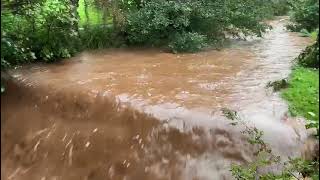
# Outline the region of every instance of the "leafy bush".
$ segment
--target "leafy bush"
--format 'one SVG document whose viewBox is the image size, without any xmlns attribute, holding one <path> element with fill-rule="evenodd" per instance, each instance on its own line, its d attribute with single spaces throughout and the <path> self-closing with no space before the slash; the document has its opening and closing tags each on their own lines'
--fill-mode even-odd
<svg viewBox="0 0 320 180">
<path fill-rule="evenodd" d="M 1 16 L 2 41 L 1 42 L 1 58 L 3 62 L 7 62 L 13 65 L 34 60 L 43 60 L 48 62 L 57 60 L 63 58 L 69 57 L 77 51 L 79 45 L 79 41 L 77 31 L 77 16 L 72 5 L 68 0 L 48 0 L 46 1 L 42 1 L 28 2 L 22 5 L 17 12 L 10 9 L 3 9 Z"/>
<path fill-rule="evenodd" d="M 11 64 L 16 64 L 24 62 L 29 62 L 35 59 L 34 51 L 33 53 L 27 45 L 30 40 L 28 37 L 24 36 L 25 27 L 21 25 L 27 21 L 23 21 L 23 20 L 20 15 L 18 15 L 14 16 L 12 13 L 8 12 L 1 12 L 1 68 L 5 68 L 9 66 Z"/>
<path fill-rule="evenodd" d="M 66 0 L 48 0 L 40 10 L 40 13 L 36 17 L 37 22 L 36 23 L 40 25 L 38 28 L 37 35 L 34 39 L 36 43 L 32 42 L 38 46 L 34 46 L 36 53 L 40 59 L 44 59 L 46 61 L 53 61 L 61 58 L 65 58 L 69 57 L 77 51 L 77 46 L 79 45 L 77 25 L 78 20 L 71 4 Z"/>
<path fill-rule="evenodd" d="M 319 68 L 319 34 L 317 40 L 313 45 L 307 47 L 296 59 L 297 63 L 305 67 L 314 68 Z"/>
<path fill-rule="evenodd" d="M 166 1 L 156 0 L 148 3 L 141 9 L 128 15 L 127 25 L 126 32 L 128 33 L 128 37 L 129 43 L 134 44 L 152 44 L 152 45 L 161 43 L 162 38 L 163 39 L 167 40 L 172 33 L 180 33 L 186 30 L 190 23 L 191 7 L 191 3 L 185 3 L 174 1 Z"/>
<path fill-rule="evenodd" d="M 291 19 L 293 23 L 288 25 L 287 28 L 293 31 L 299 31 L 302 29 L 306 29 L 310 32 L 314 30 L 319 27 L 319 1 L 317 0 L 292 0 L 291 3 L 292 10 L 291 15 Z"/>
<path fill-rule="evenodd" d="M 208 42 L 198 42 L 206 40 L 214 43 L 218 40 L 223 39 L 226 33 L 238 36 L 242 34 L 247 35 L 256 35 L 260 36 L 266 30 L 267 26 L 260 22 L 270 14 L 269 11 L 271 7 L 269 1 L 247 0 L 227 0 L 223 1 L 211 0 L 195 0 L 186 0 L 182 2 L 180 1 L 153 0 L 148 2 L 140 9 L 132 12 L 127 15 L 127 25 L 125 31 L 128 36 L 128 40 L 130 44 L 135 44 L 164 45 L 172 48 L 174 47 L 178 50 L 188 50 L 189 48 L 183 47 L 177 44 L 186 41 L 190 41 L 194 36 L 198 36 L 201 39 L 197 42 L 194 38 L 191 44 L 198 43 L 198 47 L 205 47 L 202 45 Z"/>
<path fill-rule="evenodd" d="M 35 59 L 36 58 L 34 52 L 30 51 L 30 48 L 26 47 L 25 42 L 29 39 L 18 38 L 14 40 L 12 37 L 8 36 L 6 32 L 2 30 L 1 45 L 1 68 L 6 68 L 10 66 L 10 64 L 17 64 L 25 62 L 29 62 Z"/>
<path fill-rule="evenodd" d="M 280 16 L 285 15 L 289 12 L 290 8 L 290 2 L 289 4 L 288 0 L 272 0 L 271 3 L 272 1 L 272 6 L 273 14 L 276 16 Z"/>
<path fill-rule="evenodd" d="M 193 33 L 189 32 L 190 33 L 175 34 L 175 35 L 169 44 L 170 49 L 172 49 L 172 51 L 176 53 L 179 52 L 195 52 L 200 50 L 207 45 L 206 44 L 207 39 L 205 35 L 201 35 L 197 33 Z"/>
<path fill-rule="evenodd" d="M 88 49 L 97 49 L 113 47 L 119 47 L 124 46 L 126 42 L 124 38 L 121 34 L 114 32 L 113 28 L 110 26 L 90 26 L 88 27 L 82 28 L 79 33 L 80 33 L 80 38 L 83 45 L 83 48 Z"/>
</svg>

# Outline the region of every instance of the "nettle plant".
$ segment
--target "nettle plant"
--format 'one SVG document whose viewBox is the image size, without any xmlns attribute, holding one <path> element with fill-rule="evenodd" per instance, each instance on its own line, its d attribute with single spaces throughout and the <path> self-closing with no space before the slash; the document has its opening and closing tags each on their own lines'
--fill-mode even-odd
<svg viewBox="0 0 320 180">
<path fill-rule="evenodd" d="M 223 107 L 222 111 L 223 115 L 229 120 L 232 126 L 239 126 L 243 127 L 243 131 L 241 133 L 247 137 L 249 143 L 254 146 L 256 150 L 253 154 L 256 157 L 254 161 L 241 165 L 236 164 L 232 164 L 231 169 L 232 174 L 235 179 L 240 180 L 251 180 L 255 179 L 262 180 L 273 180 L 296 179 L 298 180 L 302 177 L 310 177 L 313 179 L 319 179 L 319 160 L 310 161 L 299 158 L 293 159 L 289 157 L 289 160 L 283 163 L 281 161 L 281 157 L 274 154 L 270 146 L 262 139 L 263 135 L 263 131 L 260 130 L 253 126 L 248 126 L 246 122 L 242 119 L 240 117 L 237 112 Z M 269 172 L 265 173 L 261 173 L 258 171 L 272 165 L 284 165 L 282 171 L 278 173 Z"/>
</svg>

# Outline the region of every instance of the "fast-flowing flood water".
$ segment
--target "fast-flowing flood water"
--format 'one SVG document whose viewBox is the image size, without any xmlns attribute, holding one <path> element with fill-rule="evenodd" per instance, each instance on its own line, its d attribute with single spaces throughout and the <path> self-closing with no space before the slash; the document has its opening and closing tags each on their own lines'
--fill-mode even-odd
<svg viewBox="0 0 320 180">
<path fill-rule="evenodd" d="M 211 50 L 194 54 L 171 54 L 155 49 L 118 49 L 84 52 L 75 57 L 61 63 L 52 65 L 30 65 L 11 71 L 13 79 L 8 85 L 7 91 L 1 98 L 1 131 L 2 157 L 1 177 L 5 179 L 30 180 L 92 180 L 111 179 L 120 180 L 161 179 L 184 180 L 231 179 L 229 170 L 231 163 L 242 163 L 252 160 L 252 148 L 241 134 L 239 128 L 228 125 L 230 123 L 218 113 L 223 106 L 239 111 L 243 118 L 265 132 L 264 138 L 274 149 L 275 153 L 284 156 L 299 156 L 303 137 L 288 124 L 282 122 L 281 118 L 287 110 L 286 103 L 276 94 L 265 89 L 267 82 L 287 77 L 290 71 L 291 61 L 312 41 L 284 30 L 285 20 L 276 20 L 271 22 L 274 28 L 261 39 L 254 39 L 246 41 L 235 41 L 229 46 L 219 51 Z"/>
</svg>

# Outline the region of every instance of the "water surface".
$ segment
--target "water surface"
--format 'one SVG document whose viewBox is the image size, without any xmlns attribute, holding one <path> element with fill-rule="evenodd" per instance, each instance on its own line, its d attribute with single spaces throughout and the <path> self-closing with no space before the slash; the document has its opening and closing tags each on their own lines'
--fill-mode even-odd
<svg viewBox="0 0 320 180">
<path fill-rule="evenodd" d="M 191 180 L 222 179 L 230 179 L 230 163 L 242 163 L 252 160 L 252 148 L 241 134 L 239 128 L 230 126 L 228 122 L 219 112 L 223 106 L 239 111 L 243 118 L 265 132 L 265 140 L 270 143 L 276 153 L 285 157 L 299 155 L 301 140 L 291 126 L 282 122 L 281 118 L 287 109 L 286 103 L 276 94 L 271 92 L 265 88 L 267 82 L 287 77 L 293 60 L 311 41 L 288 31 L 284 30 L 285 20 L 279 19 L 271 22 L 273 29 L 262 38 L 254 38 L 247 41 L 234 40 L 231 45 L 221 50 L 209 50 L 194 54 L 170 54 L 157 49 L 114 49 L 84 52 L 75 57 L 57 64 L 45 65 L 41 64 L 26 66 L 10 72 L 14 80 L 9 84 L 7 93 L 1 97 L 1 106 L 2 144 L 4 148 L 1 152 L 2 160 L 1 176 L 5 179 L 77 180 L 106 179 L 175 179 Z"/>
</svg>

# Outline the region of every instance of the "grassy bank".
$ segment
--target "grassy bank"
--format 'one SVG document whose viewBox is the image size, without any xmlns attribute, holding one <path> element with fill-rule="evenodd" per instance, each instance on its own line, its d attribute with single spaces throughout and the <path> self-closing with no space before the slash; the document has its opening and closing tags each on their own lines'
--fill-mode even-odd
<svg viewBox="0 0 320 180">
<path fill-rule="evenodd" d="M 308 68 L 300 67 L 296 67 L 290 76 L 289 81 L 289 88 L 285 89 L 282 93 L 282 97 L 288 101 L 290 114 L 294 116 L 301 116 L 305 118 L 314 122 L 319 122 L 319 70 L 315 70 Z"/>
</svg>

